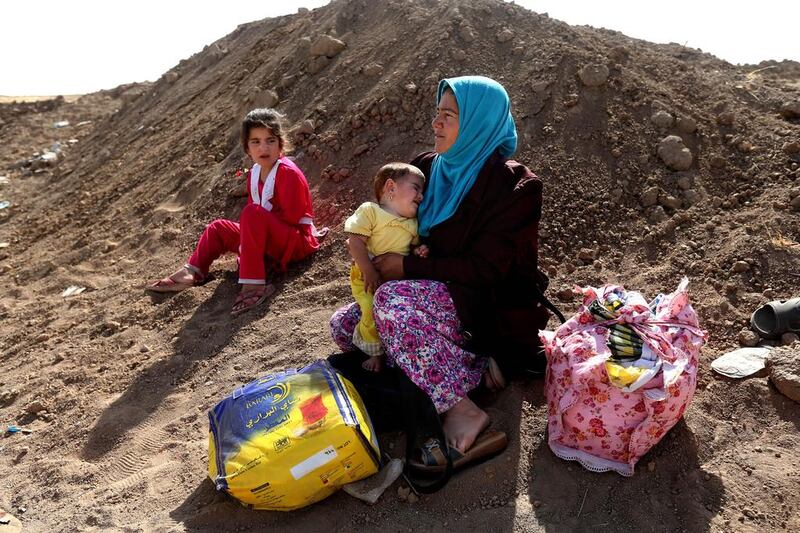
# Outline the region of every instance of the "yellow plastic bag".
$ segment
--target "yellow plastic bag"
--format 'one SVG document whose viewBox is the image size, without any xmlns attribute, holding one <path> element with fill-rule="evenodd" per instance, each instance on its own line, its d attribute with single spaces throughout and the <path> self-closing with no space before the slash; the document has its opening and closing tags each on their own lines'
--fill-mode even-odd
<svg viewBox="0 0 800 533">
<path fill-rule="evenodd" d="M 210 428 L 209 441 L 209 475 L 218 490 L 224 490 L 249 508 L 270 510 L 294 510 L 323 499 L 345 484 L 370 476 L 378 471 L 380 452 L 372 425 L 362 401 L 351 383 L 334 371 L 326 361 L 318 361 L 298 371 L 291 370 L 264 377 L 239 388 L 209 411 Z"/>
</svg>

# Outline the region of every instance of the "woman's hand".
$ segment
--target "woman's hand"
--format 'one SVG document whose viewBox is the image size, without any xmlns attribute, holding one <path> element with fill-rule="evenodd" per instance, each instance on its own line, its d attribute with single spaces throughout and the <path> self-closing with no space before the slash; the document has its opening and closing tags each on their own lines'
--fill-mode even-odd
<svg viewBox="0 0 800 533">
<path fill-rule="evenodd" d="M 384 281 L 389 280 L 399 280 L 404 278 L 403 263 L 403 255 L 395 253 L 387 253 L 376 257 L 371 261 Z"/>
</svg>

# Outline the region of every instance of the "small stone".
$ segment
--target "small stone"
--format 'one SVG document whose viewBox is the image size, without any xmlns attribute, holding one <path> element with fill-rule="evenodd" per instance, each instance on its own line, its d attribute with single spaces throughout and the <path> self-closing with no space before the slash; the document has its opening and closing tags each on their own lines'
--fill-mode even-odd
<svg viewBox="0 0 800 533">
<path fill-rule="evenodd" d="M 689 134 L 694 133 L 697 129 L 697 123 L 693 118 L 685 116 L 679 116 L 676 121 L 676 127 L 680 132 Z"/>
<path fill-rule="evenodd" d="M 710 158 L 709 163 L 712 168 L 718 169 L 726 167 L 727 160 L 723 157 L 717 154 L 715 154 Z"/>
<path fill-rule="evenodd" d="M 730 111 L 723 111 L 717 115 L 716 120 L 718 124 L 725 126 L 732 126 L 735 121 L 735 114 Z"/>
<path fill-rule="evenodd" d="M 640 201 L 643 207 L 649 207 L 655 205 L 658 201 L 660 191 L 658 187 L 653 186 L 643 191 L 640 197 Z"/>
<path fill-rule="evenodd" d="M 795 154 L 800 153 L 800 142 L 796 141 L 785 142 L 782 146 L 782 151 L 790 156 Z"/>
<path fill-rule="evenodd" d="M 787 101 L 782 104 L 780 109 L 780 113 L 782 117 L 789 119 L 797 118 L 800 117 L 800 100 L 793 101 Z"/>
<path fill-rule="evenodd" d="M 744 329 L 739 332 L 738 336 L 738 340 L 741 345 L 747 347 L 753 347 L 757 346 L 760 341 L 760 336 L 756 333 L 748 329 Z"/>
<path fill-rule="evenodd" d="M 346 43 L 328 35 L 320 35 L 313 43 L 310 48 L 309 53 L 313 56 L 323 56 L 329 58 L 333 58 L 346 48 Z"/>
<path fill-rule="evenodd" d="M 657 224 L 665 221 L 669 219 L 669 217 L 663 207 L 657 204 L 652 210 L 649 215 L 648 220 L 652 223 Z"/>
<path fill-rule="evenodd" d="M 402 486 L 398 487 L 397 493 L 400 499 L 404 500 L 408 500 L 409 496 L 411 492 L 410 488 L 405 486 Z"/>
<path fill-rule="evenodd" d="M 308 119 L 302 121 L 298 128 L 298 133 L 303 134 L 311 134 L 315 132 L 315 121 Z"/>
<path fill-rule="evenodd" d="M 146 353 L 150 351 L 150 348 L 146 345 L 143 344 L 139 349 L 139 352 L 142 353 Z"/>
<path fill-rule="evenodd" d="M 656 464 L 654 461 L 650 461 L 647 466 L 647 468 L 649 472 L 653 472 L 655 470 Z"/>
<path fill-rule="evenodd" d="M 584 85 L 588 87 L 596 87 L 602 85 L 606 82 L 609 75 L 609 70 L 606 65 L 599 63 L 585 65 L 578 73 L 579 77 Z"/>
<path fill-rule="evenodd" d="M 331 61 L 331 59 L 324 55 L 322 56 L 318 56 L 312 57 L 309 61 L 307 65 L 307 70 L 309 74 L 315 74 L 323 70 Z"/>
<path fill-rule="evenodd" d="M 556 295 L 559 300 L 563 302 L 568 302 L 573 300 L 575 296 L 575 292 L 572 289 L 568 288 L 557 291 Z"/>
<path fill-rule="evenodd" d="M 592 249 L 588 248 L 584 248 L 579 251 L 578 255 L 578 259 L 586 263 L 593 262 L 596 257 L 596 252 Z"/>
<path fill-rule="evenodd" d="M 382 65 L 378 63 L 371 63 L 363 68 L 362 72 L 369 77 L 378 77 L 382 75 L 384 70 Z"/>
<path fill-rule="evenodd" d="M 542 504 L 542 502 L 538 500 L 534 500 L 533 505 L 534 508 L 539 508 Z"/>
<path fill-rule="evenodd" d="M 16 464 L 20 462 L 23 458 L 29 452 L 29 448 L 27 447 L 22 447 L 17 454 L 13 462 Z"/>
<path fill-rule="evenodd" d="M 796 333 L 790 332 L 786 332 L 781 337 L 781 344 L 786 346 L 790 346 L 796 342 L 800 341 L 800 336 Z"/>
<path fill-rule="evenodd" d="M 736 261 L 734 264 L 732 269 L 734 273 L 742 273 L 748 271 L 750 268 L 750 264 L 746 261 Z"/>
<path fill-rule="evenodd" d="M 674 117 L 666 111 L 660 110 L 653 114 L 650 118 L 651 122 L 657 127 L 661 129 L 667 129 L 671 127 L 674 121 Z"/>
<path fill-rule="evenodd" d="M 35 415 L 43 411 L 47 411 L 47 407 L 39 400 L 35 400 L 27 405 L 25 409 L 27 413 Z"/>
<path fill-rule="evenodd" d="M 514 38 L 514 33 L 510 28 L 505 28 L 497 34 L 497 42 L 504 43 L 509 41 Z"/>
<path fill-rule="evenodd" d="M 789 203 L 793 210 L 800 211 L 800 195 L 794 197 Z"/>
<path fill-rule="evenodd" d="M 659 204 L 663 206 L 671 209 L 676 210 L 680 208 L 682 204 L 681 200 L 671 195 L 660 195 L 658 200 Z"/>
<path fill-rule="evenodd" d="M 0 408 L 5 406 L 10 405 L 15 401 L 19 394 L 18 389 L 11 389 L 0 392 Z"/>
<path fill-rule="evenodd" d="M 658 147 L 657 152 L 659 156 L 669 169 L 678 171 L 687 170 L 691 167 L 693 159 L 691 152 L 688 148 L 684 146 L 683 141 L 679 136 L 671 135 L 661 140 Z"/>
<path fill-rule="evenodd" d="M 419 501 L 419 497 L 414 493 L 410 493 L 407 498 L 408 503 L 409 503 L 413 504 L 418 502 Z"/>
<path fill-rule="evenodd" d="M 475 36 L 471 27 L 467 24 L 462 24 L 459 29 L 459 35 L 465 42 L 469 43 L 475 40 Z"/>
<path fill-rule="evenodd" d="M 275 91 L 267 89 L 268 90 L 263 90 L 257 86 L 254 90 L 253 96 L 248 101 L 251 108 L 273 108 L 279 103 L 280 99 L 278 95 Z"/>
</svg>

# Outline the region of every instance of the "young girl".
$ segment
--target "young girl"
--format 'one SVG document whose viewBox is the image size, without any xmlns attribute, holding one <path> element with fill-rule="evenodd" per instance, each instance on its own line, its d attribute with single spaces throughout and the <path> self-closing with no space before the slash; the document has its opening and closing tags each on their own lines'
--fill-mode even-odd
<svg viewBox="0 0 800 533">
<path fill-rule="evenodd" d="M 304 173 L 284 155 L 290 148 L 285 132 L 282 115 L 272 109 L 255 109 L 247 114 L 242 123 L 241 140 L 244 151 L 253 160 L 253 167 L 247 175 L 248 204 L 242 210 L 239 223 L 221 219 L 215 220 L 207 226 L 188 262 L 173 274 L 149 285 L 146 289 L 153 292 L 178 292 L 204 282 L 213 261 L 226 252 L 237 253 L 239 261 L 239 282 L 242 288 L 232 307 L 233 316 L 252 309 L 267 299 L 275 290 L 275 286 L 266 282 L 266 259 L 283 271 L 288 262 L 301 260 L 320 248 L 312 220 L 313 214 L 310 191 Z"/>
<path fill-rule="evenodd" d="M 376 329 L 372 312 L 374 292 L 382 281 L 371 261 L 373 257 L 389 252 L 407 255 L 412 246 L 419 243 L 416 215 L 418 207 L 423 197 L 424 175 L 417 167 L 402 163 L 391 163 L 382 167 L 375 176 L 373 183 L 377 203 L 365 202 L 345 221 L 344 228 L 348 235 L 347 246 L 354 261 L 350 274 L 350 282 L 353 295 L 361 310 L 361 318 L 353 333 L 353 344 L 371 357 L 362 364 L 365 369 L 377 372 L 381 369 L 383 352 Z M 424 246 L 419 246 L 413 250 L 416 256 L 427 257 L 428 249 Z"/>
</svg>

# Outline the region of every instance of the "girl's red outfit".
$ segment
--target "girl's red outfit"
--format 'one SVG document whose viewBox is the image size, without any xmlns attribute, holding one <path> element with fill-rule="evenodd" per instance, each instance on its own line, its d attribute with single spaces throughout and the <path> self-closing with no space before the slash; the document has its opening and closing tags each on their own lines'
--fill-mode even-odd
<svg viewBox="0 0 800 533">
<path fill-rule="evenodd" d="M 320 248 L 315 234 L 311 196 L 306 178 L 301 170 L 288 158 L 280 157 L 262 185 L 259 179 L 260 166 L 255 165 L 248 175 L 248 202 L 241 212 L 239 223 L 223 219 L 214 220 L 207 226 L 187 264 L 194 271 L 203 276 L 207 275 L 212 262 L 225 253 L 237 253 L 239 257 L 239 284 L 266 284 L 266 257 L 283 271 L 289 262 L 301 260 Z"/>
</svg>

